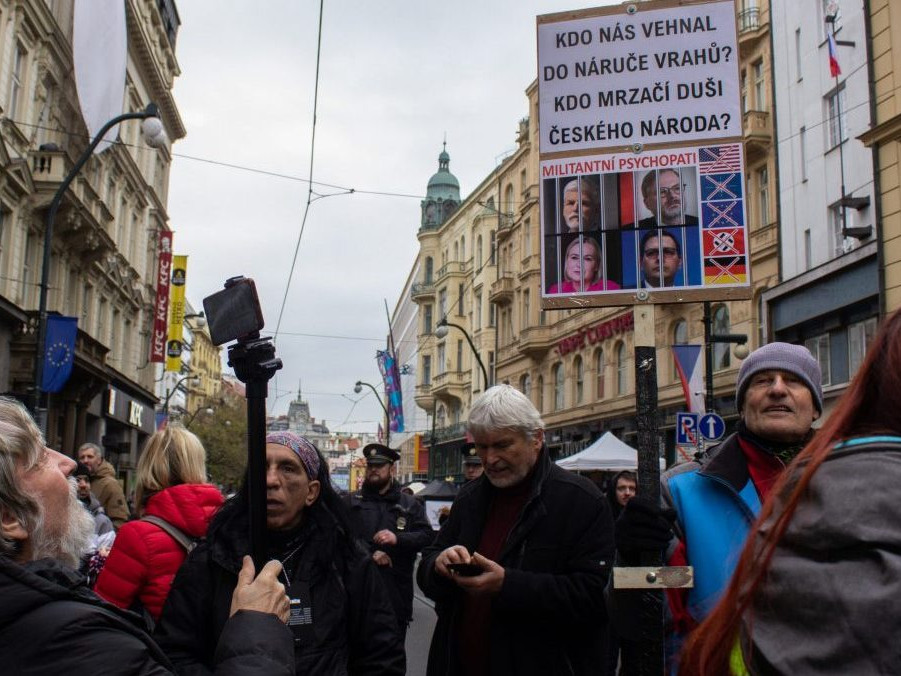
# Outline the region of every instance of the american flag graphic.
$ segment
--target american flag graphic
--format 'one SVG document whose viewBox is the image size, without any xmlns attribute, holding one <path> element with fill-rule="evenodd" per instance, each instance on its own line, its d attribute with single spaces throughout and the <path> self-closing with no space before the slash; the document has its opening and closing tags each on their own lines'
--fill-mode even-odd
<svg viewBox="0 0 901 676">
<path fill-rule="evenodd" d="M 742 160 L 739 144 L 729 144 L 729 145 L 706 147 L 700 148 L 699 159 L 699 168 L 700 174 L 712 174 L 732 172 L 740 172 L 742 168 Z"/>
</svg>

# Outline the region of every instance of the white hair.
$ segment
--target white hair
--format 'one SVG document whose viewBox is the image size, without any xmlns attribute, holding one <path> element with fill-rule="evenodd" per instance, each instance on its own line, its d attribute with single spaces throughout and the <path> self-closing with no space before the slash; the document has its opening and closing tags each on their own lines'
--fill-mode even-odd
<svg viewBox="0 0 901 676">
<path fill-rule="evenodd" d="M 468 430 L 471 434 L 481 434 L 502 429 L 515 430 L 534 440 L 537 433 L 544 429 L 544 424 L 538 411 L 525 395 L 510 385 L 503 384 L 489 388 L 473 402 L 469 415 Z"/>
</svg>

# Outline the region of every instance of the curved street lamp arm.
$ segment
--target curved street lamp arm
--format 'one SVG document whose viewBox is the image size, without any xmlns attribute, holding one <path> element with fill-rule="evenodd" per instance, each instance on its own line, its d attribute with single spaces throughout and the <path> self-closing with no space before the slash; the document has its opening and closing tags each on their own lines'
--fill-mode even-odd
<svg viewBox="0 0 901 676">
<path fill-rule="evenodd" d="M 489 381 L 487 371 L 482 361 L 471 337 L 464 327 L 454 323 L 449 322 L 445 319 L 441 322 L 448 326 L 456 328 L 462 332 L 469 344 L 480 368 L 483 376 L 484 389 L 487 389 Z"/>
</svg>

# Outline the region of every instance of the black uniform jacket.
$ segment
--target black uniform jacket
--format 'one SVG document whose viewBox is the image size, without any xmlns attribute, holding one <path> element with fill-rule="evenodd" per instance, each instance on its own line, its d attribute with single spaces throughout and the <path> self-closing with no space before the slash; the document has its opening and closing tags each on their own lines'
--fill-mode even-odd
<svg viewBox="0 0 901 676">
<path fill-rule="evenodd" d="M 423 505 L 412 496 L 400 492 L 398 485 L 394 483 L 384 495 L 364 489 L 349 496 L 349 502 L 355 534 L 371 551 L 382 550 L 391 558 L 392 565 L 378 567 L 391 593 L 398 620 L 406 624 L 412 617 L 413 571 L 417 553 L 433 541 L 435 535 L 427 518 Z M 393 546 L 376 545 L 372 542 L 373 534 L 384 529 L 391 530 L 397 537 L 397 544 Z"/>
<path fill-rule="evenodd" d="M 604 664 L 606 621 L 604 590 L 614 552 L 613 527 L 609 505 L 593 482 L 553 465 L 545 447 L 529 480 L 533 489 L 503 548 L 498 562 L 506 569 L 502 590 L 491 600 L 490 671 L 494 676 L 563 675 L 597 674 Z M 433 563 L 440 552 L 455 544 L 465 545 L 472 553 L 478 544 L 494 490 L 485 475 L 465 485 L 456 499 L 448 519 L 432 545 L 424 550 L 417 577 L 421 589 L 436 602 L 438 617 L 429 655 L 428 676 L 460 675 L 456 639 L 458 615 L 461 610 L 463 592 L 452 581 L 436 573 Z"/>
</svg>

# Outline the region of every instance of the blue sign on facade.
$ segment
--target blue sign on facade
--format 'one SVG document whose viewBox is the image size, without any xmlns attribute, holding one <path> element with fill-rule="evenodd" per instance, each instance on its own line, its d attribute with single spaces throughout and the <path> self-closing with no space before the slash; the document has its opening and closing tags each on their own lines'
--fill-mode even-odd
<svg viewBox="0 0 901 676">
<path fill-rule="evenodd" d="M 724 435 L 726 426 L 724 421 L 717 413 L 706 413 L 699 421 L 698 426 L 701 436 L 708 441 L 714 441 L 719 439 Z"/>
<path fill-rule="evenodd" d="M 681 412 L 676 414 L 676 444 L 683 446 L 698 446 L 698 434 L 699 414 L 695 413 Z"/>
</svg>

